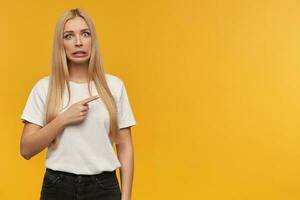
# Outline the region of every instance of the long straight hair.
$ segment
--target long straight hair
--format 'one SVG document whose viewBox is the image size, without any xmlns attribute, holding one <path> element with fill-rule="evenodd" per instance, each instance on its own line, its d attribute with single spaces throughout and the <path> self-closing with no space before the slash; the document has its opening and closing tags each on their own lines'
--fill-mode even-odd
<svg viewBox="0 0 300 200">
<path fill-rule="evenodd" d="M 70 88 L 69 81 L 70 79 L 67 59 L 65 50 L 63 46 L 63 32 L 65 24 L 68 20 L 77 17 L 82 17 L 85 21 L 90 29 L 92 42 L 91 53 L 88 66 L 88 87 L 89 93 L 92 97 L 90 85 L 90 81 L 94 81 L 98 93 L 100 98 L 107 108 L 110 118 L 110 122 L 109 137 L 111 142 L 119 143 L 119 139 L 118 135 L 119 131 L 117 113 L 117 108 L 115 100 L 110 90 L 106 81 L 102 58 L 96 33 L 95 27 L 90 17 L 82 10 L 77 7 L 66 12 L 58 19 L 54 35 L 51 69 L 49 80 L 49 85 L 45 109 L 45 118 L 46 124 L 53 120 L 63 109 L 63 98 L 65 90 L 65 86 L 67 85 L 68 95 L 68 106 L 70 102 Z M 59 144 L 59 140 L 57 136 L 51 143 L 49 147 L 56 149 Z"/>
</svg>

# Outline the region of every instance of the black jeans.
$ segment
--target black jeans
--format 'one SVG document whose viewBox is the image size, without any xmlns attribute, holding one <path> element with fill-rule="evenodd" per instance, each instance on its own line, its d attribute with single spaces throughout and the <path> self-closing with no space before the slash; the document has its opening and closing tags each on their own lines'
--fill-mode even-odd
<svg viewBox="0 0 300 200">
<path fill-rule="evenodd" d="M 79 175 L 67 172 L 53 170 L 46 167 L 46 169 L 43 180 L 42 187 L 40 195 L 40 200 L 121 200 L 121 193 L 118 180 L 116 174 L 116 170 L 112 171 L 105 171 L 99 174 L 93 175 Z"/>
</svg>

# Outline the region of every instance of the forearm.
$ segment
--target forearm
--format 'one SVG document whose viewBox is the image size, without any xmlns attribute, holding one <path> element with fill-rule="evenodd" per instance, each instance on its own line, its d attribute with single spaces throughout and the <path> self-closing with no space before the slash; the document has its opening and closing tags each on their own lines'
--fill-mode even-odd
<svg viewBox="0 0 300 200">
<path fill-rule="evenodd" d="M 29 159 L 40 152 L 50 144 L 57 136 L 59 134 L 63 131 L 65 127 L 65 123 L 58 117 L 57 117 L 49 123 L 47 124 L 36 132 L 22 139 L 21 146 L 22 156 L 23 154 L 26 159 Z"/>
<path fill-rule="evenodd" d="M 119 158 L 121 165 L 120 170 L 121 186 L 122 200 L 130 200 L 131 198 L 131 193 L 133 180 L 134 168 L 134 161 L 133 146 L 130 144 L 118 144 L 117 147 L 118 158 Z"/>
</svg>

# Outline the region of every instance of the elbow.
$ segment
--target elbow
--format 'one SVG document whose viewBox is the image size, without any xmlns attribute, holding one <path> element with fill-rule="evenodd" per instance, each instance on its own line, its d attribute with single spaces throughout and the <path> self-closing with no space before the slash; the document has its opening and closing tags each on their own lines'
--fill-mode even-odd
<svg viewBox="0 0 300 200">
<path fill-rule="evenodd" d="M 20 150 L 20 154 L 24 159 L 29 160 L 30 160 L 32 156 L 28 153 L 28 149 L 27 151 L 26 148 L 22 145 L 21 144 Z"/>
<path fill-rule="evenodd" d="M 23 158 L 27 160 L 31 160 L 29 159 L 32 158 L 26 155 L 22 155 Z"/>
<path fill-rule="evenodd" d="M 27 160 L 30 160 L 31 156 L 29 156 L 29 155 L 24 153 L 20 153 L 23 158 Z"/>
</svg>

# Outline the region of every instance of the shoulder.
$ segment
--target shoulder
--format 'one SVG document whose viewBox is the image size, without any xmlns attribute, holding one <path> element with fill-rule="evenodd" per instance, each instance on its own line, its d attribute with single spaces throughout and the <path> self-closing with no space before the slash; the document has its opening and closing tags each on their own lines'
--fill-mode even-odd
<svg viewBox="0 0 300 200">
<path fill-rule="evenodd" d="M 112 94 L 115 98 L 119 100 L 121 98 L 123 91 L 125 88 L 125 86 L 123 80 L 120 78 L 118 76 L 106 73 L 105 76 L 106 76 L 106 80 Z"/>
<path fill-rule="evenodd" d="M 39 79 L 35 82 L 34 87 L 41 87 L 47 84 L 48 84 L 49 78 L 48 74 L 47 76 L 44 76 Z"/>
<path fill-rule="evenodd" d="M 105 75 L 107 83 L 112 92 L 118 93 L 122 91 L 121 90 L 123 86 L 123 84 L 124 84 L 122 79 L 115 75 L 110 74 L 106 73 Z"/>
<path fill-rule="evenodd" d="M 105 76 L 108 83 L 113 85 L 117 85 L 119 86 L 123 84 L 123 80 L 117 76 L 112 74 L 106 73 Z"/>
<path fill-rule="evenodd" d="M 45 97 L 47 93 L 48 89 L 49 81 L 49 75 L 41 77 L 39 80 L 37 80 L 33 87 L 33 90 L 37 93 Z"/>
</svg>

